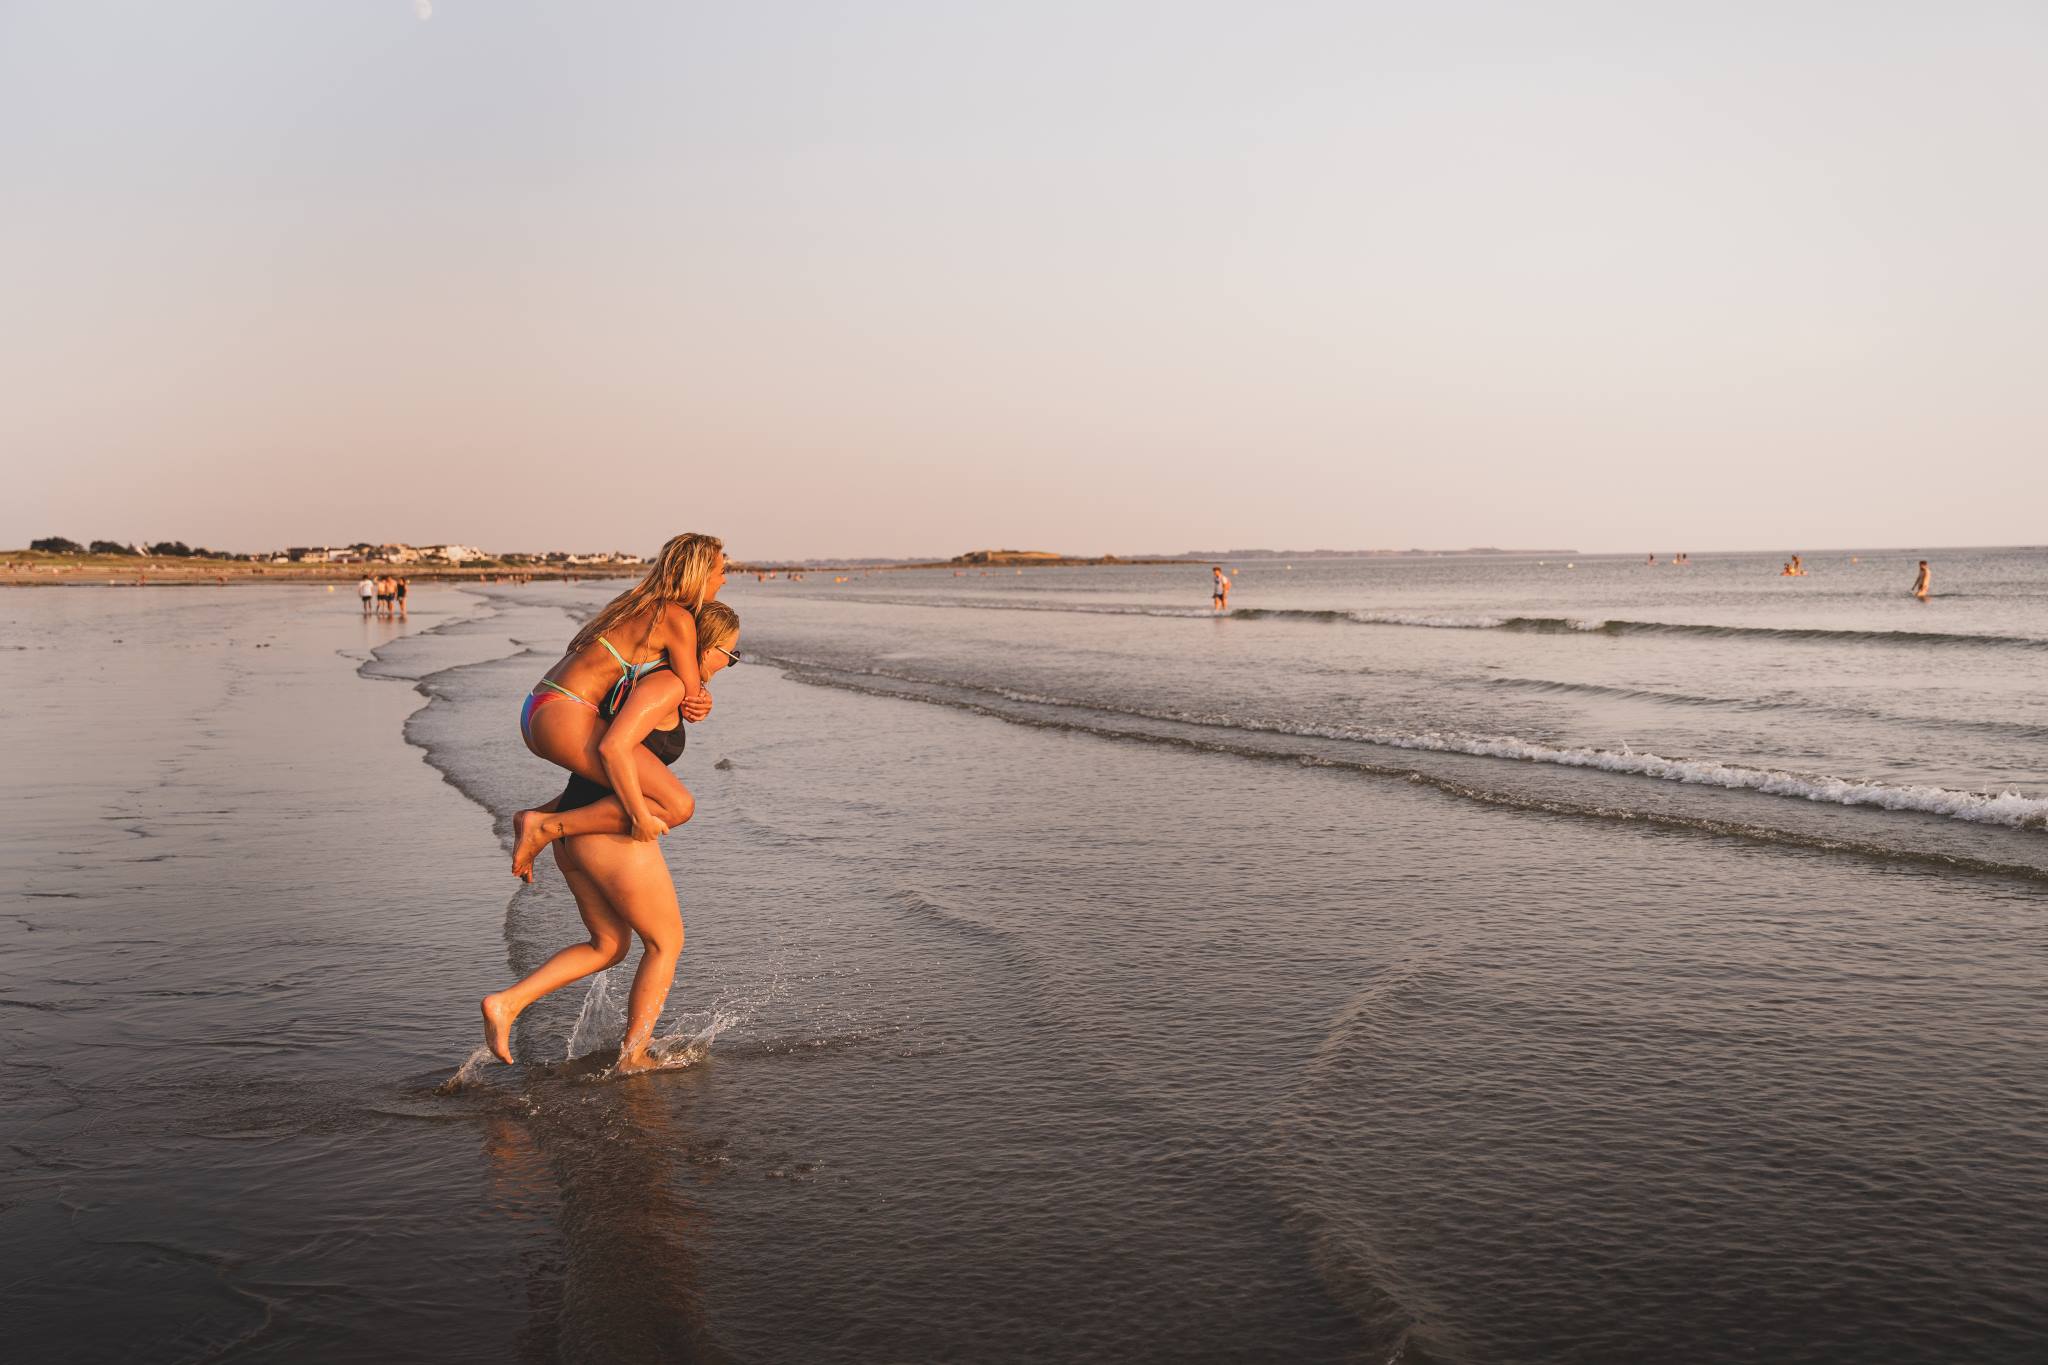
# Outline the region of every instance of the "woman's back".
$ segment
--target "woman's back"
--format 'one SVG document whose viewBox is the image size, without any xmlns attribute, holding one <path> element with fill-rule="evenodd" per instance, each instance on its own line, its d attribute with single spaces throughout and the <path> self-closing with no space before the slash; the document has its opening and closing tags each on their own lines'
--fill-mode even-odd
<svg viewBox="0 0 2048 1365">
<path fill-rule="evenodd" d="M 543 675 L 546 681 L 595 705 L 608 693 L 628 671 L 636 678 L 667 663 L 667 652 L 653 643 L 660 611 L 652 611 L 625 619 L 614 631 L 600 636 L 583 648 L 566 654 Z"/>
</svg>

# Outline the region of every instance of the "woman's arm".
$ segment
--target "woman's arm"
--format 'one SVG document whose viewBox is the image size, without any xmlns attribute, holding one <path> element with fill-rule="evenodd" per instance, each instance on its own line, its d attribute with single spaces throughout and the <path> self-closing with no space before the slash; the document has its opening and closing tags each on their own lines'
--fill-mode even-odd
<svg viewBox="0 0 2048 1365">
<path fill-rule="evenodd" d="M 688 611 L 677 607 L 664 607 L 661 622 L 663 629 L 663 644 L 669 663 L 669 667 L 684 685 L 684 696 L 692 696 L 705 691 L 699 668 L 699 649 L 695 619 Z"/>
<path fill-rule="evenodd" d="M 676 713 L 684 695 L 684 682 L 669 668 L 653 671 L 635 685 L 625 705 L 611 722 L 598 745 L 599 758 L 611 787 L 632 821 L 634 838 L 651 841 L 667 829 L 648 809 L 637 771 L 635 752 L 655 727 L 655 722 Z"/>
</svg>

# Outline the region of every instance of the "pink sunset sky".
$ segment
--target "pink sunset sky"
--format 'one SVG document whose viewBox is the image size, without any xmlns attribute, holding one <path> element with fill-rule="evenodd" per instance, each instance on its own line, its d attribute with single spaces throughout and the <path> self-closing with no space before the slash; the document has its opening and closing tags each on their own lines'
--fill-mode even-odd
<svg viewBox="0 0 2048 1365">
<path fill-rule="evenodd" d="M 361 538 L 649 551 L 678 529 L 715 530 L 745 556 L 949 554 L 991 544 L 1095 554 L 1232 546 L 1567 546 L 1593 550 L 2034 542 L 2048 498 L 2048 181 L 2048 9 L 2036 4 L 1009 3 L 593 4 L 497 0 L 126 3 L 14 0 L 0 7 L 0 295 L 2 545 L 43 535 L 190 540 L 233 550 Z"/>
</svg>

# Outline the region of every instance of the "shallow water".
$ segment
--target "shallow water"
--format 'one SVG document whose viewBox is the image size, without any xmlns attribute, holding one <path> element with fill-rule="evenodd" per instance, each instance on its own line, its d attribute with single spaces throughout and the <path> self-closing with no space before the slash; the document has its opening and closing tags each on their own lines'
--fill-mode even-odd
<svg viewBox="0 0 2048 1365">
<path fill-rule="evenodd" d="M 516 737 L 516 703 L 602 589 L 588 585 L 427 592 L 404 630 L 307 589 L 26 591 L 2 598 L 5 727 L 16 768 L 0 1017 L 14 1023 L 3 1208 L 8 1318 L 44 1358 L 979 1359 L 2034 1360 L 2048 1347 L 2048 1067 L 2042 1066 L 2048 721 L 2032 683 L 2048 653 L 2048 558 L 2014 551 L 1935 555 L 1937 600 L 1907 600 L 1912 556 L 1809 557 L 1809 578 L 1778 581 L 1757 558 L 1652 570 L 1632 561 L 1414 560 L 1242 564 L 1231 619 L 1206 620 L 1206 566 L 733 583 L 753 664 L 727 672 L 681 766 L 700 814 L 667 841 L 690 935 L 668 1017 L 676 1069 L 625 1082 L 602 1079 L 626 970 L 537 1005 L 514 1035 L 521 1067 L 475 1066 L 474 998 L 571 939 L 577 922 L 552 866 L 523 890 L 504 871 L 504 820 L 551 789 Z M 122 716 L 116 731 L 79 723 L 82 694 Z"/>
</svg>

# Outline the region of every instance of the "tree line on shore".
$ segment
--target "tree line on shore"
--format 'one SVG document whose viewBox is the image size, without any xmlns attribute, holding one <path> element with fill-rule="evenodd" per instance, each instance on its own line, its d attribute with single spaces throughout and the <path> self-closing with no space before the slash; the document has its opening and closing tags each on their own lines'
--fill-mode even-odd
<svg viewBox="0 0 2048 1365">
<path fill-rule="evenodd" d="M 167 541 L 154 544 L 132 545 L 106 540 L 94 540 L 85 545 L 60 535 L 32 540 L 28 548 L 33 551 L 52 554 L 93 554 L 137 557 L 235 559 L 247 560 L 254 557 L 190 546 L 181 541 Z"/>
</svg>

